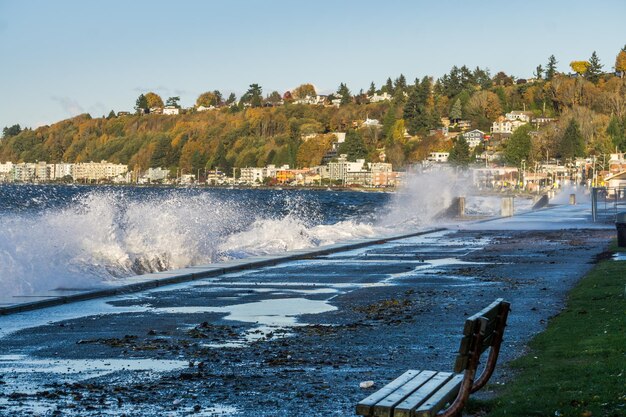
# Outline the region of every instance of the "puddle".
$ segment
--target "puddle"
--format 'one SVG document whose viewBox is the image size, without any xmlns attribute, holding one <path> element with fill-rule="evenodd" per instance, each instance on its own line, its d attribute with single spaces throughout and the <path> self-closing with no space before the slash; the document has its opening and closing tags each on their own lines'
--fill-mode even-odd
<svg viewBox="0 0 626 417">
<path fill-rule="evenodd" d="M 318 314 L 338 309 L 327 303 L 327 301 L 310 300 L 305 298 L 283 298 L 277 299 L 264 300 L 256 302 L 219 307 L 206 306 L 169 307 L 153 309 L 155 313 L 189 314 L 206 313 L 228 313 L 223 319 L 227 320 L 244 322 L 276 327 L 287 326 L 294 326 L 299 325 L 297 317 L 304 314 Z"/>
<path fill-rule="evenodd" d="M 618 252 L 614 254 L 612 258 L 615 261 L 626 261 L 626 252 Z"/>
<path fill-rule="evenodd" d="M 84 374 L 90 377 L 99 376 L 118 371 L 141 371 L 164 372 L 184 368 L 188 366 L 188 361 L 172 360 L 138 359 L 108 359 L 104 360 L 94 359 L 75 360 L 65 359 L 27 359 L 27 356 L 21 355 L 4 355 L 0 357 L 0 373 L 7 373 L 16 374 L 25 373 Z"/>
</svg>

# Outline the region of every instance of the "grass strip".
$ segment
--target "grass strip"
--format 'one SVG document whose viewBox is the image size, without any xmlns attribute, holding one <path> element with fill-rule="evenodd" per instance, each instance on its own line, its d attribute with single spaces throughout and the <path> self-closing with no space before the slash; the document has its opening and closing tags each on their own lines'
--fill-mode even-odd
<svg viewBox="0 0 626 417">
<path fill-rule="evenodd" d="M 601 416 L 621 417 L 626 416 L 626 261 L 603 260 L 569 293 L 565 310 L 550 321 L 548 328 L 530 342 L 530 353 L 508 364 L 516 377 L 497 392 L 497 398 L 484 402 L 474 403 L 478 408 L 487 409 L 489 417 L 510 416 L 578 416 L 582 417 Z"/>
</svg>

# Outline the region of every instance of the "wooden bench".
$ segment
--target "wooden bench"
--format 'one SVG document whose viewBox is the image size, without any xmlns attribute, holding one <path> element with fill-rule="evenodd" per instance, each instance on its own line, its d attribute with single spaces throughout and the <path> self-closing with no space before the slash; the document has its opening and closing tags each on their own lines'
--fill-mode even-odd
<svg viewBox="0 0 626 417">
<path fill-rule="evenodd" d="M 409 417 L 456 416 L 460 414 L 470 394 L 482 388 L 490 378 L 495 368 L 510 308 L 510 304 L 502 299 L 498 299 L 487 307 L 467 319 L 465 323 L 459 351 L 454 368 L 454 372 L 444 372 L 421 370 L 409 370 L 393 381 L 357 404 L 356 413 L 363 416 Z M 490 354 L 480 376 L 476 377 L 480 355 L 490 348 Z"/>
</svg>

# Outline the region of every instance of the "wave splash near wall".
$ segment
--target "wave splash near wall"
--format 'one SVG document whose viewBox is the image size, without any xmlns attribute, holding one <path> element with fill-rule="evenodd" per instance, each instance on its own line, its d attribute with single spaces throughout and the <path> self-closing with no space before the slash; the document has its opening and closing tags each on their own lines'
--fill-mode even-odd
<svg viewBox="0 0 626 417">
<path fill-rule="evenodd" d="M 451 202 L 462 182 L 452 173 L 440 172 L 432 175 L 409 176 L 402 191 L 392 195 L 384 193 L 275 191 L 271 192 L 231 190 L 216 192 L 165 189 L 137 195 L 131 189 L 95 188 L 78 191 L 64 202 L 47 204 L 45 186 L 41 194 L 19 203 L 20 208 L 0 215 L 0 289 L 5 295 L 30 294 L 57 288 L 83 288 L 122 277 L 238 258 L 276 253 L 331 244 L 351 239 L 409 232 L 432 225 L 433 217 Z M 17 191 L 28 194 L 31 190 L 16 186 Z"/>
</svg>

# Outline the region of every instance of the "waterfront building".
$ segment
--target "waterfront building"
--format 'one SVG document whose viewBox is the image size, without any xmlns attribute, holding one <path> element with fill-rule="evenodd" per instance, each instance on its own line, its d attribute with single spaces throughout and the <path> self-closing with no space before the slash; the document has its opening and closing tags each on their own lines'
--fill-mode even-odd
<svg viewBox="0 0 626 417">
<path fill-rule="evenodd" d="M 448 161 L 449 156 L 449 152 L 431 152 L 428 157 L 427 160 L 431 162 L 433 162 L 444 163 Z"/>
<path fill-rule="evenodd" d="M 95 181 L 110 180 L 119 175 L 125 174 L 128 170 L 128 166 L 123 164 L 114 164 L 103 160 L 100 163 L 96 162 L 78 163 L 74 165 L 73 172 L 73 179 L 76 181 L 86 181 L 90 182 Z"/>
</svg>

